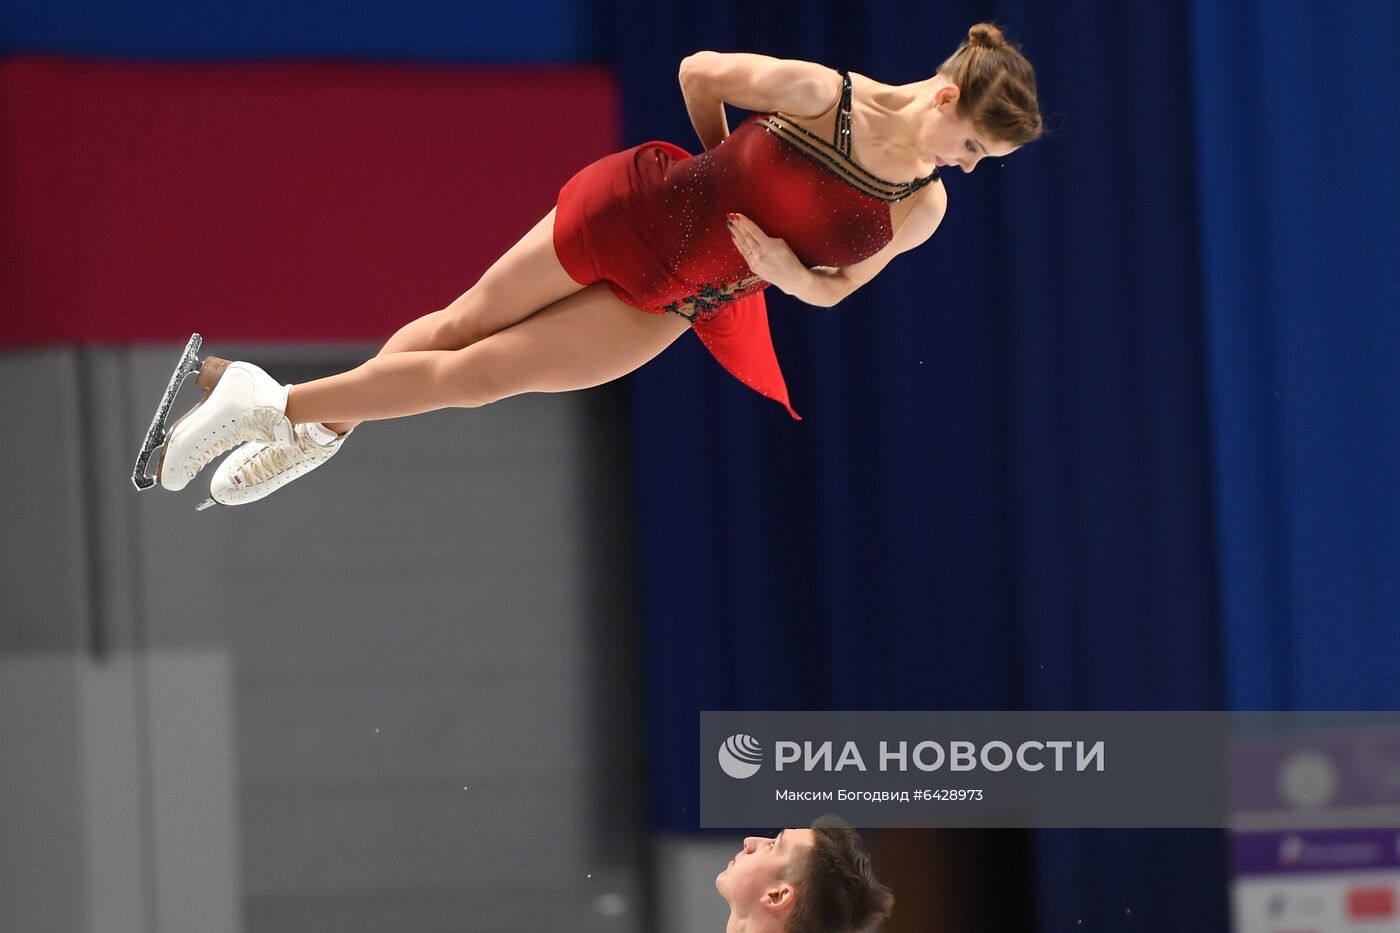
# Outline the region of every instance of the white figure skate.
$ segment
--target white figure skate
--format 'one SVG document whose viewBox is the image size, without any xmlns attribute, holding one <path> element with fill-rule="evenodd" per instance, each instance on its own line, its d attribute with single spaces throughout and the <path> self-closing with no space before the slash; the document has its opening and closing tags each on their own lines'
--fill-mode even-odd
<svg viewBox="0 0 1400 933">
<path fill-rule="evenodd" d="M 167 387 L 137 459 L 133 480 L 138 489 L 150 488 L 157 479 L 166 490 L 177 491 L 184 488 L 211 459 L 243 442 L 291 443 L 293 429 L 284 414 L 290 386 L 279 385 L 261 369 L 251 364 L 208 357 L 198 367 L 196 380 L 207 396 L 169 428 L 168 435 L 164 423 L 181 382 L 194 370 L 201 339 L 197 333 L 190 340 Z M 159 444 L 164 444 L 154 480 L 147 472 L 150 455 Z"/>
<path fill-rule="evenodd" d="M 318 423 L 295 424 L 292 443 L 284 445 L 271 445 L 263 443 L 246 443 L 220 464 L 211 481 L 209 505 L 214 503 L 231 506 L 247 504 L 261 499 L 324 463 L 337 452 L 348 434 L 340 435 Z"/>
</svg>

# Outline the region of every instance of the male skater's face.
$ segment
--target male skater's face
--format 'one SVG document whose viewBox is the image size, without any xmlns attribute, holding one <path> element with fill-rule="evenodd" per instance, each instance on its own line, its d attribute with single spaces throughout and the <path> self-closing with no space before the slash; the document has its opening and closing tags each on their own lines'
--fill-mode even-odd
<svg viewBox="0 0 1400 933">
<path fill-rule="evenodd" d="M 813 844 L 813 830 L 804 829 L 785 829 L 773 837 L 753 836 L 744 839 L 744 846 L 716 878 L 716 887 L 729 903 L 734 912 L 745 915 L 761 907 L 780 909 L 790 908 L 795 889 L 795 871 L 807 849 Z"/>
</svg>

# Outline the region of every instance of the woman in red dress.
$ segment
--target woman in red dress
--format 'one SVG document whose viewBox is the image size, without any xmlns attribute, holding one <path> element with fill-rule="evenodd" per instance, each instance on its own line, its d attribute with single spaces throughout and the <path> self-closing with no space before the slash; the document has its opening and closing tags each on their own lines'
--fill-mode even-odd
<svg viewBox="0 0 1400 933">
<path fill-rule="evenodd" d="M 214 475 L 210 496 L 224 505 L 254 501 L 325 461 L 358 423 L 453 407 L 475 407 L 524 392 L 561 392 L 604 384 L 641 366 L 691 328 L 727 371 L 793 412 L 769 337 L 762 292 L 769 284 L 807 303 L 831 307 L 879 272 L 893 257 L 929 239 L 943 217 L 947 201 L 939 171 L 954 165 L 969 173 L 985 157 L 1004 157 L 1042 133 L 1033 69 L 995 26 L 980 23 L 932 78 L 897 87 L 814 63 L 743 53 L 698 52 L 682 61 L 678 80 L 704 152 L 696 157 L 668 142 L 653 141 L 598 159 L 563 186 L 556 206 L 454 303 L 401 327 L 374 358 L 351 371 L 293 386 L 280 386 L 251 364 L 206 367 L 199 380 L 211 396 L 172 429 L 158 473 L 165 488 L 180 489 L 215 455 L 242 443 Z M 754 112 L 731 134 L 723 104 Z"/>
</svg>

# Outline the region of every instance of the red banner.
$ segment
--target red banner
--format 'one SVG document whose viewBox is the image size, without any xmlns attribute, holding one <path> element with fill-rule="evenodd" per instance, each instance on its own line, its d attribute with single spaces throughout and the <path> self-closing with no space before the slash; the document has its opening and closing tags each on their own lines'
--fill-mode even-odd
<svg viewBox="0 0 1400 933">
<path fill-rule="evenodd" d="M 450 303 L 553 206 L 559 189 L 578 168 L 620 146 L 616 84 L 605 69 L 576 67 L 500 68 L 308 63 L 202 64 L 104 63 L 21 57 L 0 62 L 0 344 L 12 346 L 83 342 L 182 341 L 197 329 L 209 339 L 370 340 L 385 337 L 406 320 Z"/>
</svg>

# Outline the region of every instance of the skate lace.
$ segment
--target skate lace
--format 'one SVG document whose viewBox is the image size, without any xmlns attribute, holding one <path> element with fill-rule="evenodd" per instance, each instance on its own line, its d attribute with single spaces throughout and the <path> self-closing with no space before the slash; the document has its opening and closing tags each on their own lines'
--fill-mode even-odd
<svg viewBox="0 0 1400 933">
<path fill-rule="evenodd" d="M 290 469 L 303 459 L 306 454 L 304 437 L 298 436 L 295 441 L 295 446 L 275 445 L 266 446 L 250 457 L 241 470 L 248 483 L 253 484 L 266 481 L 277 475 Z"/>
<path fill-rule="evenodd" d="M 236 430 L 203 451 L 192 463 L 192 469 L 196 473 L 216 457 L 247 441 L 258 441 L 275 445 L 276 438 L 275 429 L 277 423 L 283 419 L 283 415 L 271 408 L 260 408 L 245 412 L 237 418 Z"/>
</svg>

